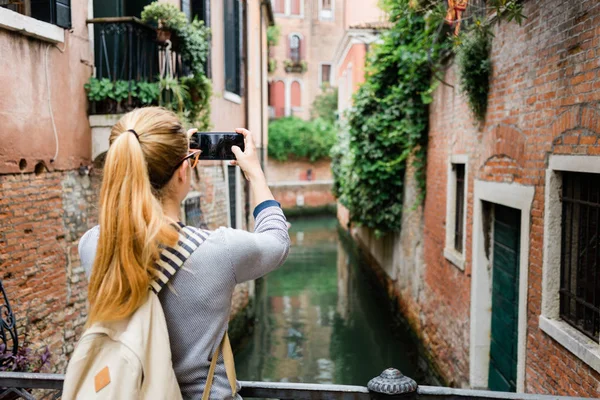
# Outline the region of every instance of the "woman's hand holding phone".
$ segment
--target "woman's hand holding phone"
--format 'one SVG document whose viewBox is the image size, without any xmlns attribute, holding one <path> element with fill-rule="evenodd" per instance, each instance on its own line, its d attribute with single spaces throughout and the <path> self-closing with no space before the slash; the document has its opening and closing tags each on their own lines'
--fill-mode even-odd
<svg viewBox="0 0 600 400">
<path fill-rule="evenodd" d="M 245 148 L 243 152 L 238 146 L 232 146 L 232 151 L 237 159 L 229 162 L 232 165 L 239 165 L 243 172 L 246 178 L 251 183 L 253 208 L 264 201 L 269 200 L 273 200 L 274 198 L 267 184 L 266 179 L 262 170 L 251 132 L 245 129 L 239 128 L 234 131 L 243 135 Z"/>
<path fill-rule="evenodd" d="M 264 174 L 262 170 L 251 132 L 245 129 L 239 128 L 234 131 L 244 136 L 244 142 L 245 150 L 243 151 L 237 146 L 232 146 L 231 149 L 237 160 L 230 161 L 231 165 L 239 165 L 248 180 L 252 181 L 258 178 L 264 178 Z"/>
</svg>

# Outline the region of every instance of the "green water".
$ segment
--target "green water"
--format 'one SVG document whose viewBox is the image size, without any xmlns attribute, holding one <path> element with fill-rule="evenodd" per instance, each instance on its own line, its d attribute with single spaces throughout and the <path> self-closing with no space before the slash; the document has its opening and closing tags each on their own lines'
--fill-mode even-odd
<svg viewBox="0 0 600 400">
<path fill-rule="evenodd" d="M 271 273 L 257 284 L 256 299 L 256 319 L 254 332 L 236 354 L 236 370 L 240 380 L 366 385 L 368 381 L 388 367 L 395 367 L 421 384 L 435 383 L 419 350 L 419 346 L 406 326 L 391 315 L 387 303 L 361 272 L 360 261 L 350 243 L 339 236 L 336 220 L 331 218 L 293 221 L 290 233 L 292 245 L 288 259 L 280 269 Z"/>
</svg>

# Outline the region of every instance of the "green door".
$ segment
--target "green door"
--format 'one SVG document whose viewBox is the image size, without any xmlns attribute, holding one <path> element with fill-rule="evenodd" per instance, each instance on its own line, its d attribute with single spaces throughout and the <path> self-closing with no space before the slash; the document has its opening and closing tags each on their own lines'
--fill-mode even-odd
<svg viewBox="0 0 600 400">
<path fill-rule="evenodd" d="M 520 240 L 520 211 L 512 208 L 496 205 L 494 211 L 493 246 L 492 313 L 490 359 L 488 387 L 492 390 L 511 392 L 516 392 L 517 356 L 518 330 L 518 303 Z"/>
</svg>

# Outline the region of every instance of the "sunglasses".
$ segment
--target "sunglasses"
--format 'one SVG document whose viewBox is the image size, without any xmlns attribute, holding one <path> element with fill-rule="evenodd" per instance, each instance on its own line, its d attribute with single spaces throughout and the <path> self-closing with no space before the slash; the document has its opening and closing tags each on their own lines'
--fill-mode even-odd
<svg viewBox="0 0 600 400">
<path fill-rule="evenodd" d="M 175 168 L 175 169 L 179 167 L 183 162 L 189 159 L 193 159 L 190 163 L 190 165 L 192 169 L 196 167 L 200 158 L 201 150 L 193 150 L 195 151 L 190 151 L 187 155 L 178 162 Z"/>
</svg>

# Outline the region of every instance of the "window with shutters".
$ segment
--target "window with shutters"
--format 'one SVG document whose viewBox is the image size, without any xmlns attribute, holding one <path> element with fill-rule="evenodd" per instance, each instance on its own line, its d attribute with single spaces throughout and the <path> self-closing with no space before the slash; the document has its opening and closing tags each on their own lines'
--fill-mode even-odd
<svg viewBox="0 0 600 400">
<path fill-rule="evenodd" d="M 70 0 L 0 0 L 0 8 L 5 8 L 41 21 L 53 24 L 67 29 L 71 28 L 71 19 Z"/>
<path fill-rule="evenodd" d="M 467 189 L 466 168 L 467 161 L 466 156 L 458 155 L 453 155 L 450 160 L 448 176 L 447 197 L 446 224 L 446 242 L 444 252 L 445 258 L 460 269 L 464 268 L 465 251 L 464 247 L 465 241 L 465 231 L 466 221 L 465 214 Z"/>
<path fill-rule="evenodd" d="M 224 0 L 224 20 L 225 42 L 225 89 L 229 92 L 241 96 L 242 91 L 241 82 L 241 35 L 240 0 Z"/>
<path fill-rule="evenodd" d="M 331 78 L 331 64 L 327 63 L 322 63 L 321 66 L 319 76 L 319 85 L 330 84 Z"/>
</svg>

